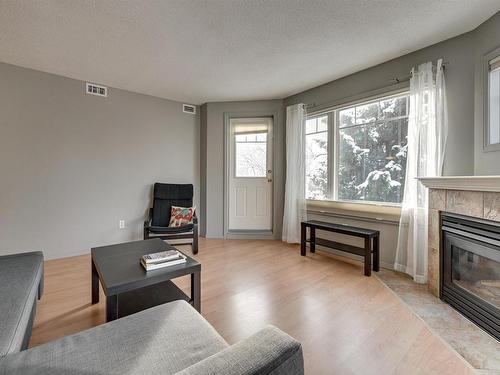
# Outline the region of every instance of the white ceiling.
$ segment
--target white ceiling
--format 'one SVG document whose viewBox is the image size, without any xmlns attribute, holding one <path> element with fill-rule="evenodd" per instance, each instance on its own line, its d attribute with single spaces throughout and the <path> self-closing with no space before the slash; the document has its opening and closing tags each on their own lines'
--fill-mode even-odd
<svg viewBox="0 0 500 375">
<path fill-rule="evenodd" d="M 0 0 L 0 61 L 83 80 L 90 81 L 128 90 L 195 104 L 212 101 L 282 98 L 471 30 L 500 10 L 499 0 L 224 0 L 103 0 L 99 1 L 67 0 L 14 1 Z"/>
</svg>

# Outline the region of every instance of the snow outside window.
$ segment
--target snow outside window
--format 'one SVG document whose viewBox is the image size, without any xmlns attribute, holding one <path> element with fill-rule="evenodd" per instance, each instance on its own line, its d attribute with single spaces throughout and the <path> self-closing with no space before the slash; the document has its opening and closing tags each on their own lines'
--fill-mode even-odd
<svg viewBox="0 0 500 375">
<path fill-rule="evenodd" d="M 306 155 L 305 159 L 306 181 L 306 199 L 312 199 L 323 200 L 328 198 L 328 116 L 320 116 L 322 117 L 311 118 L 306 121 Z"/>
<path fill-rule="evenodd" d="M 409 98 L 407 94 L 399 94 L 335 110 L 323 115 L 309 118 L 306 124 L 306 198 L 322 200 L 328 199 L 354 201 L 377 202 L 393 204 L 400 204 L 403 196 L 405 176 L 408 126 Z M 336 151 L 332 142 L 328 142 L 328 119 L 336 120 L 329 129 L 335 129 Z M 328 165 L 328 159 L 336 166 Z M 332 187 L 330 193 L 328 186 Z M 332 157 L 328 158 L 329 153 Z"/>
</svg>

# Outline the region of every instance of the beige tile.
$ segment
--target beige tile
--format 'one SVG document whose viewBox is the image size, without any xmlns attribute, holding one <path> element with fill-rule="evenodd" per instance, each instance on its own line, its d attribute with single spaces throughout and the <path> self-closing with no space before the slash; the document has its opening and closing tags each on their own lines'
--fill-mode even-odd
<svg viewBox="0 0 500 375">
<path fill-rule="evenodd" d="M 429 247 L 428 260 L 428 288 L 429 292 L 433 294 L 434 296 L 439 297 L 439 277 L 440 279 L 439 272 L 440 269 L 439 264 L 439 250 L 435 248 Z"/>
<path fill-rule="evenodd" d="M 439 237 L 440 239 L 439 230 L 439 211 L 432 209 L 430 209 L 428 213 L 428 246 L 434 248 L 439 249 Z"/>
<path fill-rule="evenodd" d="M 430 189 L 429 194 L 429 208 L 432 209 L 444 211 L 446 207 L 446 190 L 434 189 Z"/>
<path fill-rule="evenodd" d="M 417 284 L 406 278 L 400 277 L 399 283 L 394 280 L 397 274 L 387 280 L 386 276 L 390 271 L 377 272 L 377 276 L 402 299 L 413 312 L 425 321 L 432 330 L 444 340 L 474 367 L 476 374 L 500 375 L 500 342 L 496 340 L 464 317 L 450 306 L 431 296 L 434 293 L 429 284 L 429 295 L 426 299 L 421 284 Z M 437 253 L 437 249 L 429 249 L 429 260 Z M 430 373 L 422 370 L 421 373 Z M 429 281 L 431 276 L 431 272 L 429 272 Z"/>
<path fill-rule="evenodd" d="M 446 211 L 470 216 L 479 217 L 483 217 L 484 212 L 483 197 L 483 192 L 468 191 L 448 190 L 446 194 Z"/>
<path fill-rule="evenodd" d="M 496 192 L 484 192 L 484 218 L 492 220 L 500 221 L 500 193 Z"/>
</svg>

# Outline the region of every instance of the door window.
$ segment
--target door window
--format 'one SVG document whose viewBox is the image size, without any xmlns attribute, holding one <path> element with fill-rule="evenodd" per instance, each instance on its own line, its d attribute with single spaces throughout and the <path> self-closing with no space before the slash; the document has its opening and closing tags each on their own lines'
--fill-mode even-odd
<svg viewBox="0 0 500 375">
<path fill-rule="evenodd" d="M 267 157 L 267 133 L 261 132 L 259 133 L 237 134 L 235 136 L 235 177 L 266 177 Z"/>
</svg>

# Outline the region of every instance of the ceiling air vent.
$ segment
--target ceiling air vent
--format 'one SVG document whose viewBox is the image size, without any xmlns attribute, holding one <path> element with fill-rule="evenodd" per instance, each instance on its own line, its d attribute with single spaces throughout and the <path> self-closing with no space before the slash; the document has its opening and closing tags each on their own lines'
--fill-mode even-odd
<svg viewBox="0 0 500 375">
<path fill-rule="evenodd" d="M 187 104 L 183 104 L 183 112 L 185 113 L 196 114 L 196 106 Z"/>
<path fill-rule="evenodd" d="M 95 95 L 103 97 L 107 97 L 107 87 L 87 82 L 86 85 L 86 93 L 88 94 Z"/>
</svg>

